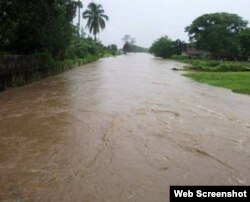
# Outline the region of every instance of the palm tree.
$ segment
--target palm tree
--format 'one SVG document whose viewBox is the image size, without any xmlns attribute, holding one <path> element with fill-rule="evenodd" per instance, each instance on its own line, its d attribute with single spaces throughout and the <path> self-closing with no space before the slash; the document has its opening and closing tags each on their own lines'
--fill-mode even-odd
<svg viewBox="0 0 250 202">
<path fill-rule="evenodd" d="M 84 12 L 83 13 L 83 18 L 88 20 L 87 21 L 86 27 L 88 27 L 91 34 L 92 32 L 95 38 L 95 42 L 96 40 L 96 35 L 100 32 L 100 28 L 103 29 L 105 28 L 105 20 L 107 21 L 109 20 L 108 16 L 104 14 L 104 12 L 103 8 L 101 4 L 97 4 L 93 2 L 92 2 L 88 5 L 88 9 Z"/>
</svg>

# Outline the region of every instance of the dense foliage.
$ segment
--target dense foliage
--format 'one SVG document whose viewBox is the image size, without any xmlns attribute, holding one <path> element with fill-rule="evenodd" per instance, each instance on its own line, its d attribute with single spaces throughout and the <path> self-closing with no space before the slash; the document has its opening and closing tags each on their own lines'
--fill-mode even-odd
<svg viewBox="0 0 250 202">
<path fill-rule="evenodd" d="M 117 45 L 113 44 L 112 44 L 108 46 L 107 45 L 107 50 L 108 48 L 109 52 L 111 52 L 112 55 L 116 55 L 118 53 L 118 49 Z"/>
<path fill-rule="evenodd" d="M 72 21 L 75 15 L 77 5 L 78 4 L 70 0 L 31 0 L 27 1 L 11 0 L 7 0 L 3 1 L 0 1 L 0 11 L 1 15 L 0 20 L 0 51 L 27 54 L 37 52 L 42 52 L 46 51 L 51 53 L 56 56 L 63 57 L 65 51 L 70 43 L 72 35 L 74 31 L 74 26 L 72 25 Z"/>
<path fill-rule="evenodd" d="M 169 58 L 173 55 L 180 55 L 185 48 L 186 44 L 180 40 L 173 41 L 166 36 L 164 36 L 155 41 L 151 46 L 149 50 L 150 52 L 151 53 L 157 57 L 168 58 Z"/>
<path fill-rule="evenodd" d="M 223 13 L 214 13 L 210 14 L 206 14 L 201 16 L 194 20 L 190 26 L 186 27 L 186 32 L 188 32 L 191 42 L 195 42 L 194 43 L 197 49 L 209 51 L 213 57 L 219 59 L 221 58 L 234 59 L 239 57 L 241 53 L 241 47 L 239 41 L 239 36 L 242 31 L 247 27 L 248 22 L 244 20 L 239 16 L 235 14 Z M 243 41 L 246 39 L 242 36 L 241 40 Z M 244 53 L 248 52 L 244 49 Z"/>
<path fill-rule="evenodd" d="M 105 23 L 104 19 L 108 20 L 108 16 L 104 15 L 104 10 L 100 4 L 90 3 L 87 10 L 83 13 L 83 17 L 87 18 L 87 26 L 94 35 L 95 37 L 95 41 L 90 37 L 86 37 L 85 34 L 79 34 L 79 27 L 76 27 L 72 22 L 75 16 L 77 7 L 82 7 L 81 1 L 63 0 L 32 0 L 26 1 L 6 0 L 4 1 L 0 1 L 0 11 L 2 14 L 0 18 L 0 53 L 19 54 L 23 54 L 46 53 L 42 55 L 49 55 L 53 58 L 62 60 L 65 59 L 86 58 L 91 56 L 100 57 L 108 53 L 113 54 L 117 54 L 117 47 L 112 46 L 111 49 L 102 45 L 96 38 L 96 34 L 105 27 Z"/>
<path fill-rule="evenodd" d="M 248 28 L 244 30 L 239 34 L 240 51 L 240 53 L 243 58 L 244 59 L 248 59 L 249 56 L 250 58 L 250 28 Z"/>
</svg>

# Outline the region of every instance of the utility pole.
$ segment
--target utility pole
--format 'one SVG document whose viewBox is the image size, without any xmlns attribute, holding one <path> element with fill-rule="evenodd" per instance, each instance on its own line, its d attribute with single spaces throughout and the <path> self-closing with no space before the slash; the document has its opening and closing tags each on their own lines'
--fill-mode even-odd
<svg viewBox="0 0 250 202">
<path fill-rule="evenodd" d="M 80 10 L 81 4 L 80 0 L 78 0 L 78 32 L 80 35 Z"/>
<path fill-rule="evenodd" d="M 80 12 L 82 5 L 80 0 L 75 0 L 73 1 L 77 7 L 78 15 L 78 23 L 77 24 L 78 34 L 80 34 L 80 25 L 81 13 Z"/>
</svg>

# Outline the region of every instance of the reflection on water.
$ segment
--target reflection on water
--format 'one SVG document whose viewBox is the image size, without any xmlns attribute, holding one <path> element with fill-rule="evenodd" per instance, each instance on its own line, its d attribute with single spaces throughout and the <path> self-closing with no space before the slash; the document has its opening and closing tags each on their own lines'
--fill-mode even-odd
<svg viewBox="0 0 250 202">
<path fill-rule="evenodd" d="M 115 58 L 102 59 L 97 62 L 74 69 L 63 74 L 40 81 L 27 86 L 10 90 L 0 94 L 0 201 L 151 201 L 164 201 L 168 200 L 169 185 L 188 184 L 226 184 L 250 184 L 250 96 L 238 95 L 226 90 L 194 82 L 172 71 L 172 67 L 181 67 L 181 63 L 156 59 L 146 54 L 132 54 Z"/>
</svg>

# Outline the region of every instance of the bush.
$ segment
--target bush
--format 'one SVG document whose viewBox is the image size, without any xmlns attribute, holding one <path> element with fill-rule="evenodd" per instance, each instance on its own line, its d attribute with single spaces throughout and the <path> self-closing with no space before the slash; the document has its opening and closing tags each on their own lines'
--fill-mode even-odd
<svg viewBox="0 0 250 202">
<path fill-rule="evenodd" d="M 171 45 L 172 41 L 166 36 L 164 37 L 162 37 L 154 42 L 150 48 L 149 50 L 154 56 L 158 57 L 167 58 L 171 57 Z"/>
<path fill-rule="evenodd" d="M 200 70 L 204 69 L 204 63 L 202 61 L 198 60 L 192 60 L 191 63 L 194 69 Z"/>
<path fill-rule="evenodd" d="M 228 71 L 235 71 L 233 72 L 238 71 L 245 71 L 246 69 L 243 65 L 239 64 L 233 64 L 225 63 L 221 63 L 223 64 L 218 64 L 220 65 L 216 66 L 214 70 L 217 71 L 225 72 Z"/>
<path fill-rule="evenodd" d="M 206 66 L 211 67 L 215 67 L 221 64 L 221 62 L 220 61 L 216 61 L 212 60 L 210 61 L 206 61 Z"/>
<path fill-rule="evenodd" d="M 184 42 L 180 40 L 173 41 L 166 36 L 164 36 L 155 41 L 151 46 L 149 50 L 150 53 L 157 57 L 166 58 L 170 58 L 174 55 L 179 55 L 181 54 L 183 49 L 186 45 L 185 42 Z M 186 60 L 186 57 L 185 58 Z"/>
<path fill-rule="evenodd" d="M 188 56 L 180 55 L 174 55 L 170 57 L 173 58 L 171 59 L 182 61 L 188 60 Z"/>
</svg>

